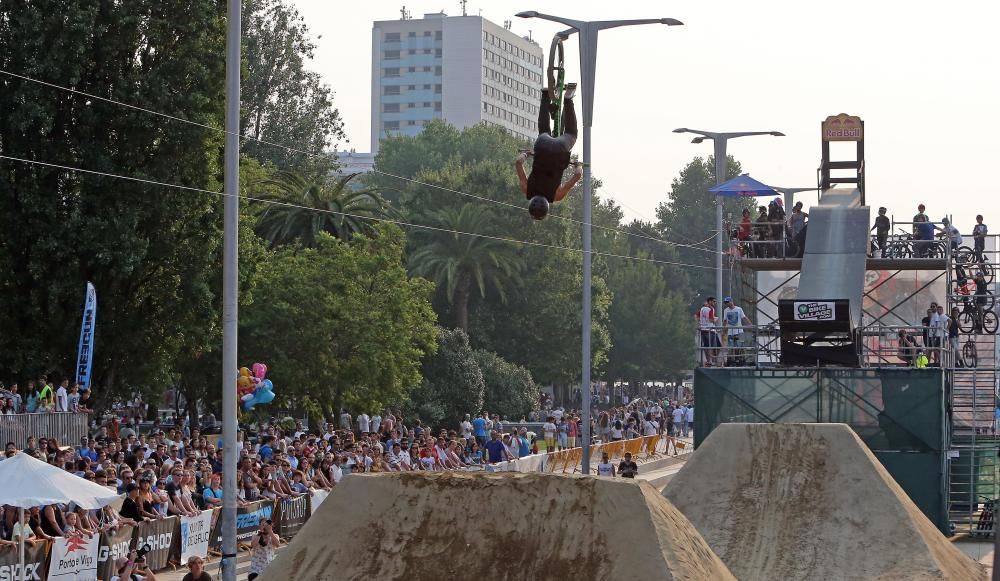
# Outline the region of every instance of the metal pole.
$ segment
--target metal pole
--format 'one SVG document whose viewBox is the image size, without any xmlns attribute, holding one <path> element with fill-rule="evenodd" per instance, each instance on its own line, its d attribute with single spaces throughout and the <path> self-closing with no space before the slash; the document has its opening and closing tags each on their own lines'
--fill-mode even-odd
<svg viewBox="0 0 1000 581">
<path fill-rule="evenodd" d="M 716 195 L 716 267 L 715 298 L 718 305 L 723 297 L 723 210 L 722 197 Z M 714 148 L 715 172 L 716 185 L 722 184 L 726 180 L 727 160 L 727 138 L 718 136 L 713 139 Z"/>
<path fill-rule="evenodd" d="M 28 577 L 25 572 L 25 536 L 23 527 L 24 519 L 24 507 L 20 506 L 18 512 L 18 522 L 21 533 L 19 537 L 18 549 L 19 553 L 20 574 L 19 577 L 21 581 L 27 581 Z"/>
<path fill-rule="evenodd" d="M 582 238 L 583 259 L 582 318 L 582 376 L 581 380 L 583 419 L 583 450 L 581 468 L 581 473 L 585 475 L 589 474 L 591 447 L 591 374 L 592 272 L 591 237 L 592 227 L 591 130 L 593 113 L 594 83 L 596 76 L 596 57 L 598 33 L 596 28 L 592 29 L 592 24 L 579 31 L 579 39 L 582 79 L 583 162 L 584 166 Z"/>
<path fill-rule="evenodd" d="M 236 581 L 236 521 L 237 501 L 236 471 L 238 462 L 237 437 L 237 385 L 238 260 L 240 124 L 241 10 L 241 0 L 228 0 L 228 20 L 226 44 L 226 91 L 224 175 L 224 249 L 223 272 L 223 355 L 222 388 L 224 460 L 223 471 L 222 546 L 221 577 L 223 581 Z"/>
</svg>

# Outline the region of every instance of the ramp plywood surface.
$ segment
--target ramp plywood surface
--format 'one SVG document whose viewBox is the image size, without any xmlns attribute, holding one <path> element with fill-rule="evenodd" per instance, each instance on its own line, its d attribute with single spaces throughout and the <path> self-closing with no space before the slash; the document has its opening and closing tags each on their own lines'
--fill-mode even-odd
<svg viewBox="0 0 1000 581">
<path fill-rule="evenodd" d="M 940 534 L 850 428 L 842 424 L 722 424 L 715 429 L 666 488 L 663 494 L 690 520 L 740 581 L 788 579 L 858 580 L 983 580 L 985 571 Z"/>
<path fill-rule="evenodd" d="M 349 476 L 341 481 L 287 548 L 282 551 L 262 576 L 262 580 L 305 580 L 404 579 L 408 581 L 465 579 L 514 580 L 582 579 L 693 580 L 733 580 L 733 576 L 679 511 L 646 482 L 543 474 L 395 473 Z"/>
</svg>

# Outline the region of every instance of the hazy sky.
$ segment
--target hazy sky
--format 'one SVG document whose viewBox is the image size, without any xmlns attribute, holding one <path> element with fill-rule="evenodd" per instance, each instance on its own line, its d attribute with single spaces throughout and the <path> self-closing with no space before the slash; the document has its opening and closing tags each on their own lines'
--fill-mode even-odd
<svg viewBox="0 0 1000 581">
<path fill-rule="evenodd" d="M 933 221 L 951 212 L 964 233 L 970 231 L 976 213 L 983 213 L 992 233 L 1000 233 L 1000 197 L 994 176 L 998 167 L 996 137 L 1000 132 L 1000 60 L 995 38 L 1000 15 L 1000 2 L 980 0 L 951 3 L 894 0 L 842 0 L 832 4 L 795 0 L 698 0 L 603 2 L 587 0 L 530 1 L 472 0 L 467 10 L 499 23 L 512 18 L 514 33 L 531 34 L 546 49 L 557 24 L 514 18 L 516 12 L 533 9 L 580 19 L 674 17 L 686 23 L 683 27 L 648 26 L 606 31 L 600 36 L 593 129 L 593 168 L 604 184 L 602 191 L 624 205 L 627 217 L 653 218 L 655 206 L 666 198 L 671 180 L 694 155 L 711 155 L 711 144 L 691 145 L 689 136 L 670 133 L 681 126 L 713 131 L 780 130 L 788 137 L 749 137 L 730 142 L 730 151 L 755 178 L 778 187 L 815 186 L 820 154 L 819 124 L 826 116 L 843 112 L 861 116 L 866 122 L 867 202 L 874 207 L 884 204 L 897 219 L 909 220 L 923 201 Z M 293 0 L 319 39 L 314 67 L 336 91 L 335 101 L 345 121 L 349 144 L 361 151 L 369 150 L 371 22 L 398 17 L 403 2 L 346 2 L 339 0 Z M 458 0 L 410 0 L 404 3 L 416 19 L 428 12 L 462 13 Z M 569 81 L 580 78 L 574 41 L 567 57 Z M 807 204 L 816 200 L 806 193 Z"/>
</svg>

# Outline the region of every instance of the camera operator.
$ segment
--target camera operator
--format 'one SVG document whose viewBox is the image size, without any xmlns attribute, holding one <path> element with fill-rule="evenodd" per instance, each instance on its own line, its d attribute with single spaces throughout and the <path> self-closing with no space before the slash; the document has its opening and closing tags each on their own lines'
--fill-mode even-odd
<svg viewBox="0 0 1000 581">
<path fill-rule="evenodd" d="M 251 563 L 248 577 L 248 581 L 252 581 L 262 574 L 273 559 L 280 542 L 278 537 L 273 531 L 271 519 L 268 519 L 261 522 L 258 532 L 253 539 L 251 549 Z"/>
<path fill-rule="evenodd" d="M 156 581 L 154 574 L 145 567 L 145 550 L 141 554 L 136 550 L 131 550 L 127 558 L 120 558 L 116 560 L 116 569 L 118 574 L 112 577 L 110 581 Z"/>
</svg>

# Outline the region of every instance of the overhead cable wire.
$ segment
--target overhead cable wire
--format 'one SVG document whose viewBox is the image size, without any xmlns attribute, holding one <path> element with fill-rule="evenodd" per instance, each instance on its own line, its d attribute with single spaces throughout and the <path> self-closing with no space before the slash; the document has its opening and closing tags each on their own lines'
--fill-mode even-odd
<svg viewBox="0 0 1000 581">
<path fill-rule="evenodd" d="M 251 141 L 292 152 L 312 157 L 319 157 L 327 154 L 311 152 L 268 141 L 251 136 L 230 132 L 225 129 L 130 104 L 41 80 L 0 69 L 1 74 L 89 98 L 124 107 L 225 134 L 235 135 L 241 139 Z M 509 207 L 522 211 L 524 209 L 517 205 L 472 194 L 373 169 L 374 173 L 407 181 L 476 199 L 486 202 Z M 645 239 L 680 248 L 688 248 L 714 254 L 719 252 L 710 249 L 630 232 L 619 228 L 608 227 L 590 223 L 590 227 L 604 230 L 617 232 L 629 236 Z M 554 218 L 565 220 L 581 225 L 587 225 L 587 223 L 570 217 L 552 214 Z"/>
<path fill-rule="evenodd" d="M 336 215 L 364 220 L 394 224 L 403 227 L 422 229 L 525 245 L 607 257 L 694 268 L 715 268 L 707 266 L 595 251 L 588 252 L 581 249 L 477 233 L 462 231 L 386 218 L 369 216 L 320 208 L 313 208 L 292 203 L 238 194 L 234 197 L 249 201 Z M 80 168 L 4 155 L 0 155 L 0 159 L 4 159 L 16 162 L 117 179 L 220 196 L 225 198 L 235 195 L 224 192 L 171 183 Z"/>
</svg>

